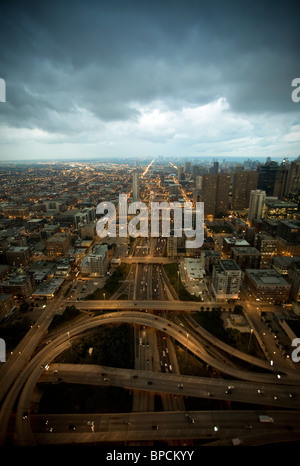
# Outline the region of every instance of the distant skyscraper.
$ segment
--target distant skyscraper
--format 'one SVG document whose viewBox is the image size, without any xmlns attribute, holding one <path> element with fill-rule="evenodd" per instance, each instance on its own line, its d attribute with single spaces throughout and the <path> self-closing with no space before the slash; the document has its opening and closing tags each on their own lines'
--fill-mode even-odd
<svg viewBox="0 0 300 466">
<path fill-rule="evenodd" d="M 258 190 L 252 190 L 251 189 L 249 206 L 248 219 L 251 223 L 253 219 L 261 219 L 264 205 L 266 196 L 266 192 L 262 190 L 256 189 Z"/>
<path fill-rule="evenodd" d="M 179 166 L 178 169 L 178 181 L 183 180 L 184 178 L 184 168 L 183 166 Z"/>
<path fill-rule="evenodd" d="M 292 161 L 288 170 L 287 180 L 285 192 L 284 194 L 295 193 L 297 193 L 300 189 L 300 155 L 296 160 Z"/>
<path fill-rule="evenodd" d="M 251 190 L 255 190 L 257 188 L 258 180 L 258 172 L 252 171 L 239 170 L 234 173 L 233 177 L 232 200 L 232 210 L 242 210 L 249 207 L 250 194 Z"/>
<path fill-rule="evenodd" d="M 192 173 L 192 162 L 184 162 L 184 172 L 186 173 L 190 173 L 188 174 Z"/>
<path fill-rule="evenodd" d="M 266 163 L 259 168 L 259 175 L 257 188 L 265 191 L 267 196 L 276 196 L 280 198 L 284 195 L 287 178 L 288 171 L 286 165 L 279 165 L 277 162 L 268 160 Z"/>
<path fill-rule="evenodd" d="M 218 174 L 219 166 L 219 162 L 215 161 L 214 161 L 213 165 L 210 169 L 210 173 L 213 174 Z"/>
<path fill-rule="evenodd" d="M 133 201 L 138 201 L 140 197 L 140 183 L 139 174 L 138 172 L 134 172 L 132 176 L 133 190 Z"/>
<path fill-rule="evenodd" d="M 201 189 L 202 187 L 202 176 L 198 175 L 197 177 L 196 175 L 196 180 L 195 185 L 196 189 Z"/>
<path fill-rule="evenodd" d="M 202 176 L 202 194 L 201 199 L 204 204 L 204 211 L 205 215 L 225 215 L 228 210 L 229 191 L 230 185 L 230 175 L 223 173 L 218 174 L 206 174 Z"/>
</svg>

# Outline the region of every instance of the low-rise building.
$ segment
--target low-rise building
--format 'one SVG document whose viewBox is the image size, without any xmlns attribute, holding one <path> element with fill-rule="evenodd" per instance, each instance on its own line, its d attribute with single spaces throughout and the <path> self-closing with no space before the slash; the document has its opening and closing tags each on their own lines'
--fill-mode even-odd
<svg viewBox="0 0 300 466">
<path fill-rule="evenodd" d="M 275 269 L 282 275 L 288 275 L 289 268 L 291 267 L 293 263 L 295 258 L 294 257 L 284 256 L 274 256 L 272 261 L 272 265 L 274 269 Z"/>
<path fill-rule="evenodd" d="M 260 260 L 261 254 L 255 247 L 248 246 L 250 247 L 232 247 L 231 250 L 231 257 L 238 265 L 241 269 L 241 270 L 245 270 L 247 268 L 259 268 L 260 264 Z"/>
<path fill-rule="evenodd" d="M 22 275 L 18 275 L 9 277 L 5 280 L 0 283 L 0 294 L 2 293 L 7 294 L 11 294 L 15 296 L 19 296 L 25 298 L 31 297 L 33 288 L 32 283 L 29 276 L 24 274 Z"/>
<path fill-rule="evenodd" d="M 32 296 L 35 298 L 43 298 L 52 299 L 60 288 L 64 281 L 64 278 L 57 277 L 53 277 L 50 281 L 46 282 L 42 282 L 36 289 L 33 293 Z"/>
<path fill-rule="evenodd" d="M 288 302 L 291 286 L 275 269 L 246 269 L 245 273 L 244 282 L 248 293 L 253 300 L 257 300 L 264 303 L 277 304 Z"/>
<path fill-rule="evenodd" d="M 0 321 L 12 311 L 15 307 L 13 296 L 10 294 L 0 294 Z"/>
<path fill-rule="evenodd" d="M 299 258 L 295 258 L 292 263 L 288 271 L 288 279 L 291 285 L 291 298 L 295 301 L 299 301 L 300 299 L 300 260 Z"/>
<path fill-rule="evenodd" d="M 68 234 L 64 233 L 57 233 L 52 236 L 46 241 L 46 251 L 47 255 L 52 256 L 60 256 L 65 255 L 70 246 L 70 238 Z"/>
<path fill-rule="evenodd" d="M 238 239 L 234 237 L 224 237 L 223 240 L 223 249 L 224 253 L 229 254 L 230 254 L 232 246 L 233 247 L 246 247 L 251 245 L 245 240 L 243 239 Z"/>
<path fill-rule="evenodd" d="M 215 250 L 202 250 L 201 253 L 201 260 L 202 266 L 206 272 L 212 271 L 212 269 L 213 265 L 217 265 L 221 257 L 221 255 L 219 251 Z"/>
<path fill-rule="evenodd" d="M 187 281 L 188 280 L 190 280 L 194 281 L 203 282 L 203 281 L 205 274 L 205 269 L 203 268 L 201 259 L 185 258 L 184 262 L 185 266 L 184 268 Z"/>
<path fill-rule="evenodd" d="M 12 246 L 6 251 L 6 255 L 8 264 L 16 266 L 24 266 L 28 265 L 29 262 L 31 257 L 31 251 L 29 247 L 25 246 Z"/>
</svg>

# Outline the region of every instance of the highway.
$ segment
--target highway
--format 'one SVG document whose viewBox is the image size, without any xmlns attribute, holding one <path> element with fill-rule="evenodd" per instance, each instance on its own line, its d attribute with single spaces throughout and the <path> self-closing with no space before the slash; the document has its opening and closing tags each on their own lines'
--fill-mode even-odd
<svg viewBox="0 0 300 466">
<path fill-rule="evenodd" d="M 276 440 L 285 441 L 300 439 L 300 411 L 191 411 L 178 411 L 174 412 L 160 412 L 92 414 L 32 415 L 30 420 L 35 440 L 37 444 L 102 443 L 108 443 L 124 441 L 133 441 L 185 439 L 191 439 L 226 440 L 225 444 L 232 445 L 231 439 L 237 437 L 242 439 L 245 445 L 263 444 L 266 437 L 265 443 Z M 258 414 L 267 414 L 274 418 L 274 423 L 259 423 Z M 28 423 L 29 419 L 25 419 L 22 423 Z M 247 428 L 247 424 L 253 427 Z"/>
<path fill-rule="evenodd" d="M 159 310 L 183 312 L 199 311 L 201 307 L 210 309 L 218 307 L 229 307 L 228 303 L 203 302 L 187 301 L 182 301 L 175 299 L 169 301 L 167 300 L 157 300 L 143 299 L 137 301 L 132 299 L 124 300 L 117 300 L 107 300 L 95 301 L 91 300 L 79 301 L 69 300 L 64 303 L 67 305 L 73 305 L 79 309 L 86 310 L 86 309 L 95 310 L 119 310 L 124 309 Z"/>
<path fill-rule="evenodd" d="M 248 371 L 236 370 L 224 361 L 219 361 L 208 354 L 209 347 L 205 348 L 193 337 L 186 338 L 187 330 L 185 330 L 175 323 L 171 325 L 170 321 L 159 316 L 149 313 L 141 313 L 137 311 L 126 312 L 115 312 L 111 314 L 106 314 L 107 317 L 114 319 L 117 321 L 139 323 L 142 325 L 150 325 L 169 334 L 185 346 L 192 352 L 208 364 L 225 373 L 246 380 L 254 380 L 256 377 L 262 381 L 275 382 L 275 376 L 259 374 L 255 374 Z M 258 358 L 250 357 L 246 355 L 246 360 L 254 365 L 257 364 L 269 371 L 281 372 L 288 375 L 291 380 L 300 381 L 300 375 L 298 371 L 286 367 L 278 366 L 274 367 L 265 362 L 262 364 Z M 89 320 L 89 325 L 97 325 L 97 318 L 104 316 L 98 316 Z M 243 355 L 243 353 L 234 352 L 235 356 Z M 224 351 L 229 346 L 224 343 Z M 140 302 L 138 302 L 138 307 L 140 307 Z"/>
<path fill-rule="evenodd" d="M 47 304 L 40 317 L 27 333 L 17 346 L 12 354 L 10 354 L 5 364 L 0 368 L 0 378 L 1 382 L 0 389 L 0 401 L 1 401 L 13 383 L 17 376 L 23 369 L 29 361 L 40 341 L 46 333 L 54 315 L 55 314 L 61 312 L 64 308 L 64 293 L 69 284 L 65 283 L 59 293 L 56 300 Z"/>
<path fill-rule="evenodd" d="M 184 396 L 189 396 L 220 400 L 252 403 L 257 405 L 296 409 L 300 409 L 300 376 L 291 363 L 278 358 L 275 366 L 270 366 L 269 362 L 241 353 L 212 336 L 189 316 L 189 311 L 199 311 L 202 306 L 206 308 L 216 307 L 216 303 L 183 302 L 178 300 L 177 294 L 170 284 L 160 261 L 163 246 L 153 241 L 149 244 L 141 240 L 135 248 L 135 254 L 143 255 L 132 261 L 127 278 L 113 296 L 114 300 L 92 301 L 73 301 L 62 299 L 69 284 L 67 280 L 56 300 L 49 303 L 36 324 L 28 333 L 2 368 L 0 393 L 2 398 L 8 393 L 2 404 L 0 414 L 0 443 L 4 443 L 10 415 L 20 393 L 16 416 L 16 431 L 18 444 L 85 442 L 126 441 L 142 442 L 158 439 L 169 439 L 180 444 L 182 439 L 202 438 L 214 438 L 218 442 L 228 442 L 236 429 L 235 418 L 229 427 L 222 418 L 223 414 L 229 423 L 232 413 L 241 421 L 239 411 L 225 411 L 217 417 L 217 423 L 224 423 L 222 434 L 213 432 L 205 419 L 214 419 L 216 411 L 197 414 L 200 425 L 194 428 L 185 416 L 171 425 L 170 411 L 176 413 L 185 413 Z M 136 417 L 130 425 L 123 422 L 121 430 L 118 423 L 109 425 L 106 432 L 101 430 L 103 416 L 97 429 L 95 417 L 94 429 L 85 431 L 87 423 L 86 416 L 78 417 L 81 427 L 71 432 L 63 426 L 67 416 L 72 426 L 75 421 L 73 415 L 58 416 L 53 432 L 47 432 L 38 425 L 38 416 L 29 414 L 33 391 L 37 383 L 49 382 L 58 383 L 56 369 L 65 382 L 117 386 L 132 390 L 134 394 L 133 412 L 130 416 L 138 416 L 142 413 L 140 420 Z M 52 363 L 58 355 L 67 349 L 72 341 L 95 329 L 100 325 L 108 325 L 115 323 L 129 323 L 135 326 L 135 370 L 101 368 L 109 374 L 107 382 L 99 372 L 99 367 L 59 367 Z M 73 305 L 82 310 L 106 310 L 105 314 L 87 317 L 75 323 L 66 330 L 58 333 L 49 344 L 38 350 L 38 346 L 55 314 L 64 308 L 64 304 Z M 209 366 L 232 379 L 200 378 L 180 375 L 172 340 L 175 340 Z M 276 427 L 259 425 L 255 432 L 247 432 L 246 438 L 254 444 L 263 437 L 275 440 L 281 431 L 282 438 L 291 438 L 291 429 L 276 422 Z M 163 408 L 168 411 L 154 414 L 160 418 L 159 430 L 150 430 L 141 424 L 146 412 L 150 423 L 153 415 L 155 392 L 162 396 Z M 298 436 L 299 425 L 293 423 L 295 412 L 282 413 L 275 411 L 291 428 L 294 436 Z M 230 361 L 231 357 L 239 358 L 266 371 L 257 372 L 241 369 Z M 146 248 L 151 249 L 152 257 L 145 257 Z M 186 312 L 181 322 L 176 312 Z M 118 300 L 124 294 L 128 294 L 128 300 Z M 167 311 L 176 311 L 169 320 Z M 229 384 L 234 386 L 230 393 L 226 393 Z M 222 352 L 227 352 L 229 358 L 223 358 Z M 256 414 L 249 411 L 245 418 Z M 46 364 L 50 365 L 49 371 L 44 370 Z M 56 424 L 60 419 L 61 427 Z M 255 330 L 260 333 L 260 327 Z"/>
<path fill-rule="evenodd" d="M 282 407 L 292 409 L 300 409 L 300 387 L 282 385 L 278 384 L 263 384 L 219 378 L 198 377 L 145 370 L 124 369 L 86 364 L 74 364 L 52 363 L 48 370 L 44 371 L 38 381 L 40 383 L 58 383 L 58 377 L 65 383 L 81 384 L 105 386 L 116 386 L 132 390 L 169 393 L 179 396 L 188 396 L 212 399 L 216 399 Z M 228 390 L 229 386 L 234 388 Z"/>
<path fill-rule="evenodd" d="M 17 379 L 8 396 L 2 406 L 0 413 L 0 439 L 4 439 L 10 413 L 13 405 L 25 381 L 28 378 L 20 399 L 17 420 L 23 417 L 24 410 L 28 411 L 30 404 L 31 395 L 36 383 L 44 369 L 39 366 L 49 364 L 62 352 L 67 349 L 71 339 L 79 335 L 100 325 L 104 325 L 115 322 L 125 322 L 133 324 L 150 325 L 169 334 L 183 345 L 186 345 L 190 351 L 213 367 L 232 376 L 237 378 L 259 383 L 277 383 L 281 385 L 299 385 L 299 375 L 291 373 L 293 377 L 284 376 L 277 380 L 276 374 L 267 374 L 238 370 L 209 356 L 205 349 L 200 347 L 198 342 L 191 336 L 188 340 L 179 326 L 161 317 L 148 313 L 132 312 L 116 312 L 93 317 L 72 327 L 68 333 L 62 334 L 52 341 L 46 346 L 30 361 L 21 377 Z M 23 400 L 28 400 L 24 405 Z"/>
<path fill-rule="evenodd" d="M 171 324 L 164 318 L 150 314 L 142 314 L 134 312 L 130 313 L 116 313 L 97 316 L 75 326 L 67 333 L 61 335 L 51 342 L 34 357 L 26 368 L 30 374 L 21 395 L 18 406 L 16 422 L 17 428 L 18 438 L 25 438 L 25 443 L 30 445 L 30 430 L 26 432 L 22 427 L 22 418 L 25 412 L 29 412 L 31 397 L 35 386 L 41 375 L 44 370 L 43 366 L 49 364 L 68 347 L 71 340 L 85 331 L 107 323 L 118 322 L 138 323 L 142 325 L 150 325 L 154 326 L 160 330 L 168 333 L 183 344 L 187 346 L 189 350 L 202 359 L 206 359 L 209 364 L 238 378 L 243 379 L 257 383 L 266 383 L 282 385 L 299 385 L 299 379 L 294 379 L 290 377 L 282 377 L 278 380 L 275 374 L 265 374 L 239 370 L 233 368 L 210 357 L 205 350 L 199 348 L 199 343 L 191 337 L 187 340 L 185 335 L 183 335 L 181 329 L 175 324 Z M 1 422 L 0 426 L 1 432 L 6 431 L 6 426 L 4 421 L 8 422 L 8 418 L 4 419 L 0 417 Z M 6 411 L 2 406 L 1 415 L 11 411 L 12 406 L 11 403 Z M 17 387 L 19 391 L 21 387 Z M 14 401 L 14 398 L 9 401 Z"/>
<path fill-rule="evenodd" d="M 176 260 L 166 257 L 161 257 L 159 256 L 151 257 L 147 255 L 143 256 L 134 256 L 122 257 L 121 260 L 122 263 L 135 264 L 133 263 L 148 264 L 167 264 L 176 262 Z"/>
</svg>

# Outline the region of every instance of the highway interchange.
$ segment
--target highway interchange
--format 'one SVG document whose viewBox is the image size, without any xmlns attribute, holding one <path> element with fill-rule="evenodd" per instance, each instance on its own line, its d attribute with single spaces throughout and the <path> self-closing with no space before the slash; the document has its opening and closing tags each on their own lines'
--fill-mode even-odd
<svg viewBox="0 0 300 466">
<path fill-rule="evenodd" d="M 10 417 L 17 402 L 13 442 L 22 445 L 31 445 L 51 443 L 128 442 L 149 442 L 160 439 L 181 444 L 199 439 L 229 444 L 234 436 L 243 436 L 244 443 L 255 444 L 273 442 L 279 440 L 300 440 L 300 374 L 291 361 L 278 356 L 276 364 L 270 365 L 270 359 L 259 359 L 240 352 L 218 340 L 193 320 L 190 311 L 199 310 L 199 302 L 181 302 L 167 278 L 160 260 L 164 244 L 151 240 L 141 239 L 135 248 L 135 259 L 131 261 L 128 276 L 110 300 L 94 301 L 67 301 L 63 298 L 68 282 L 57 298 L 48 304 L 41 316 L 1 368 L 1 381 L 0 442 L 5 445 Z M 31 400 L 37 384 L 58 383 L 58 378 L 67 383 L 116 386 L 131 390 L 133 394 L 132 413 L 75 415 L 47 415 L 47 426 L 41 422 L 46 417 L 31 412 Z M 94 366 L 57 365 L 54 360 L 68 348 L 72 342 L 102 325 L 114 324 L 127 323 L 134 326 L 135 336 L 135 367 L 131 370 Z M 220 377 L 194 377 L 180 375 L 174 347 L 175 341 L 209 367 L 215 369 Z M 246 412 L 235 410 L 186 412 L 184 398 L 188 396 L 231 402 L 253 403 L 254 409 Z M 75 306 L 82 311 L 83 317 L 55 335 L 51 341 L 47 340 L 47 330 L 55 313 L 60 312 L 66 304 Z M 274 409 L 275 422 L 271 425 L 258 423 L 258 412 Z M 154 393 L 158 393 L 162 396 L 163 412 L 154 412 Z M 237 364 L 238 360 L 251 365 L 251 371 Z M 206 307 L 213 307 L 215 303 L 202 303 Z M 106 310 L 100 315 L 95 314 L 98 310 Z M 128 299 L 118 299 L 125 294 Z M 261 404 L 261 411 L 255 408 Z M 244 428 L 248 423 L 252 428 Z M 70 425 L 76 427 L 70 431 Z"/>
</svg>

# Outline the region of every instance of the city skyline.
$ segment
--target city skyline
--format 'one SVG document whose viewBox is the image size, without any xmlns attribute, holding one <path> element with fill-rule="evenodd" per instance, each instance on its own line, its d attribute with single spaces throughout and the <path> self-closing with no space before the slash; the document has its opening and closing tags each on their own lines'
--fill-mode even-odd
<svg viewBox="0 0 300 466">
<path fill-rule="evenodd" d="M 202 460 L 201 446 L 295 446 L 300 444 L 300 143 L 299 1 L 231 0 L 74 0 L 65 3 L 60 0 L 11 0 L 1 3 L 0 28 L 0 272 L 0 445 L 9 447 L 28 446 L 73 446 L 96 447 L 100 461 L 177 460 Z"/>
<path fill-rule="evenodd" d="M 201 445 L 253 445 L 300 440 L 299 337 L 300 287 L 300 159 L 277 163 L 268 158 L 264 164 L 249 160 L 236 164 L 227 160 L 198 163 L 187 159 L 169 160 L 161 156 L 156 160 L 105 162 L 48 162 L 30 163 L 2 162 L 0 173 L 0 381 L 0 444 L 5 445 L 85 445 L 115 448 L 147 446 L 156 451 L 158 441 L 183 451 L 186 446 L 196 449 Z"/>
<path fill-rule="evenodd" d="M 1 18 L 1 41 L 6 46 L 1 49 L 1 77 L 6 82 L 6 102 L 0 102 L 0 161 L 21 160 L 41 160 L 156 157 L 160 153 L 166 157 L 247 158 L 263 159 L 269 156 L 274 159 L 287 157 L 292 160 L 298 156 L 300 135 L 299 112 L 300 104 L 292 100 L 292 81 L 299 76 L 298 59 L 299 29 L 297 25 L 296 2 L 226 2 L 216 2 L 212 5 L 201 2 L 120 2 L 107 3 L 91 1 L 84 5 L 76 0 L 71 10 L 60 2 L 27 3 L 12 1 L 4 6 Z"/>
</svg>

